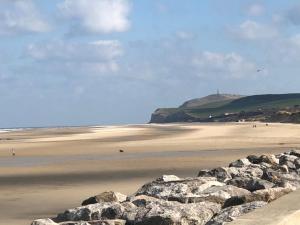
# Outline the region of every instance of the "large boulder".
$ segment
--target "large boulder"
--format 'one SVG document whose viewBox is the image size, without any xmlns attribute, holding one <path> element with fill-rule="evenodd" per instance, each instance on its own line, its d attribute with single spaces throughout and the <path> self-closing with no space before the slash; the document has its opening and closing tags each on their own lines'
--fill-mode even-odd
<svg viewBox="0 0 300 225">
<path fill-rule="evenodd" d="M 279 163 L 279 159 L 277 159 L 275 155 L 269 154 L 267 155 L 263 155 L 259 157 L 260 161 L 261 162 L 262 162 L 273 165 L 278 165 Z"/>
<path fill-rule="evenodd" d="M 226 182 L 236 177 L 247 177 L 251 178 L 252 177 L 256 177 L 261 178 L 263 174 L 263 169 L 265 168 L 259 165 L 251 164 L 250 165 L 243 167 L 220 167 L 210 170 L 203 170 L 199 171 L 198 176 L 199 177 L 216 177 L 218 181 L 222 182 Z"/>
<path fill-rule="evenodd" d="M 207 201 L 217 203 L 223 205 L 226 200 L 235 196 L 242 196 L 250 194 L 251 193 L 247 190 L 230 185 L 226 185 L 222 186 L 213 186 L 204 190 L 196 195 L 192 196 L 188 196 L 185 198 L 187 198 L 185 202 L 194 203 L 199 202 L 203 202 Z"/>
<path fill-rule="evenodd" d="M 298 158 L 297 156 L 291 155 L 282 155 L 279 159 L 280 166 L 281 165 L 286 165 L 289 169 L 294 170 L 296 169 L 295 160 L 299 159 Z"/>
<path fill-rule="evenodd" d="M 244 204 L 242 205 L 229 207 L 224 209 L 219 213 L 210 221 L 205 225 L 222 225 L 233 221 L 238 217 L 242 215 L 250 212 L 258 208 L 262 207 L 267 204 L 266 202 L 258 201 L 257 202 L 253 202 Z"/>
<path fill-rule="evenodd" d="M 125 211 L 125 207 L 120 203 L 114 202 L 104 202 L 100 203 L 92 204 L 84 206 L 66 210 L 64 213 L 58 215 L 56 219 L 61 222 L 68 221 L 86 221 L 114 219 L 122 219 L 124 215 Z M 134 210 L 134 207 L 131 209 Z"/>
<path fill-rule="evenodd" d="M 226 184 L 220 182 L 215 179 L 217 178 L 209 177 L 199 177 L 197 178 L 189 178 L 184 180 L 176 181 L 165 182 L 161 181 L 155 181 L 148 183 L 144 185 L 137 191 L 135 195 L 146 195 L 161 199 L 167 200 L 176 201 L 184 203 L 188 203 L 191 198 L 197 197 L 199 193 L 210 187 L 215 186 L 222 186 Z"/>
<path fill-rule="evenodd" d="M 224 202 L 223 208 L 231 207 L 232 206 L 241 205 L 247 203 L 259 201 L 270 202 L 275 200 L 281 197 L 286 194 L 290 193 L 292 190 L 289 188 L 275 187 L 277 188 L 271 188 L 259 190 L 253 192 L 249 194 L 247 194 L 243 196 L 234 196 L 228 199 Z"/>
<path fill-rule="evenodd" d="M 243 159 L 239 159 L 231 163 L 230 163 L 229 167 L 243 167 L 251 165 L 251 162 L 246 158 L 241 158 Z"/>
<path fill-rule="evenodd" d="M 233 178 L 238 177 L 242 177 L 247 178 L 245 177 L 252 178 L 261 178 L 263 175 L 263 171 L 264 167 L 259 165 L 253 165 L 253 164 L 251 165 L 246 167 L 240 168 L 238 169 L 238 173 L 234 175 L 233 174 Z"/>
<path fill-rule="evenodd" d="M 178 202 L 173 202 L 161 200 L 157 200 L 149 203 L 144 207 L 139 207 L 135 220 L 135 225 L 152 225 L 156 224 L 165 225 L 178 225 L 182 224 L 204 225 L 217 213 L 221 210 L 221 206 L 215 203 L 205 202 L 187 204 L 183 204 Z"/>
<path fill-rule="evenodd" d="M 295 150 L 291 150 L 289 153 L 289 154 L 297 157 L 300 158 L 300 150 L 299 150 L 293 149 Z"/>
<path fill-rule="evenodd" d="M 243 177 L 237 177 L 230 180 L 226 183 L 228 184 L 242 188 L 248 190 L 252 192 L 257 190 L 269 188 L 271 188 L 275 185 L 271 182 L 259 178 L 251 177 L 253 178 Z"/>
<path fill-rule="evenodd" d="M 264 171 L 264 174 L 263 179 L 267 180 L 275 184 L 276 186 L 281 187 L 285 187 L 290 188 L 294 190 L 300 187 L 300 177 L 297 173 L 293 172 L 287 173 L 279 171 L 275 171 L 271 169 L 268 169 Z"/>
<path fill-rule="evenodd" d="M 298 159 L 295 159 L 294 163 L 297 170 L 300 169 L 300 158 L 296 158 Z"/>
<path fill-rule="evenodd" d="M 253 164 L 257 164 L 261 163 L 261 160 L 259 156 L 254 155 L 250 155 L 246 157 L 248 158 L 247 159 Z"/>
<path fill-rule="evenodd" d="M 198 177 L 216 177 L 218 181 L 223 182 L 225 182 L 233 178 L 232 177 L 232 176 L 237 175 L 239 172 L 237 168 L 233 167 L 220 167 L 210 170 L 200 170 L 198 174 Z"/>
<path fill-rule="evenodd" d="M 267 154 L 259 156 L 251 155 L 246 158 L 253 164 L 260 164 L 264 163 L 272 165 L 278 165 L 279 163 L 279 159 L 274 155 L 270 154 Z"/>
<path fill-rule="evenodd" d="M 124 202 L 121 204 L 123 208 L 123 213 L 121 217 L 117 217 L 115 218 L 119 218 L 127 221 L 129 225 L 130 224 L 133 224 L 135 219 L 137 210 L 137 206 L 131 202 Z"/>
<path fill-rule="evenodd" d="M 276 188 L 270 188 L 266 189 L 258 190 L 252 193 L 253 197 L 257 200 L 255 201 L 261 201 L 270 202 L 275 200 L 291 192 L 293 190 L 289 188 L 278 187 L 274 187 Z"/>
<path fill-rule="evenodd" d="M 95 196 L 91 197 L 87 199 L 82 202 L 82 206 L 104 202 L 122 202 L 126 200 L 127 196 L 120 193 L 119 192 L 107 191 L 108 192 L 104 192 Z"/>
</svg>

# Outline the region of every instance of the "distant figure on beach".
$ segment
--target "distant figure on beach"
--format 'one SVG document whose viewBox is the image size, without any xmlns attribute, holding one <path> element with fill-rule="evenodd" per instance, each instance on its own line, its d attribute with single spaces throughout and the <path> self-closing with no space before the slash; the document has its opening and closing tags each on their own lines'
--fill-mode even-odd
<svg viewBox="0 0 300 225">
<path fill-rule="evenodd" d="M 13 157 L 17 155 L 16 154 L 14 150 L 15 149 L 11 149 L 11 153 Z"/>
<path fill-rule="evenodd" d="M 119 152 L 122 153 L 125 151 L 121 149 L 120 148 Z"/>
<path fill-rule="evenodd" d="M 268 123 L 266 123 L 266 126 L 268 126 Z"/>
<path fill-rule="evenodd" d="M 254 123 L 253 128 L 256 128 L 256 124 L 255 125 Z"/>
</svg>

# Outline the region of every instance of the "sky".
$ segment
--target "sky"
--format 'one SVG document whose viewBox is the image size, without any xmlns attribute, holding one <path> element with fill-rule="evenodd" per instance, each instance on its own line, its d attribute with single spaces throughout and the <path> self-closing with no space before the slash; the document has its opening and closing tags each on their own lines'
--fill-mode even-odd
<svg viewBox="0 0 300 225">
<path fill-rule="evenodd" d="M 217 92 L 248 95 L 270 93 L 286 93 L 299 92 L 300 74 L 300 5 L 298 0 L 266 0 L 262 1 L 236 0 L 73 0 L 0 0 L 0 127 L 70 126 L 145 123 L 149 121 L 151 113 L 158 107 L 176 107 L 188 99 L 200 97 Z"/>
</svg>

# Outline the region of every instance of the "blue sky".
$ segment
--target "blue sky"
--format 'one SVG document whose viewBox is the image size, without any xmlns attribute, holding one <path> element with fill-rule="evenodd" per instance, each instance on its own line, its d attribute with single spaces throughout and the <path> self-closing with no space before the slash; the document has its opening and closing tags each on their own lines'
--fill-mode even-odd
<svg viewBox="0 0 300 225">
<path fill-rule="evenodd" d="M 299 92 L 300 70 L 300 4 L 295 0 L 283 1 L 193 0 L 53 0 L 0 0 L 0 119 L 0 127 L 74 125 L 143 123 L 149 120 L 151 112 L 160 107 L 176 107 L 187 99 L 204 96 L 213 93 L 218 89 L 223 93 L 246 94 Z M 258 74 L 256 69 L 263 69 Z"/>
</svg>

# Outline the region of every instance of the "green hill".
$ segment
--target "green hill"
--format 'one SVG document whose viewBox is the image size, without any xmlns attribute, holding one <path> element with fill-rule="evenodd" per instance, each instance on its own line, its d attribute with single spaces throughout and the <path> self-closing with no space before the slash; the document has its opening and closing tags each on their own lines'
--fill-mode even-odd
<svg viewBox="0 0 300 225">
<path fill-rule="evenodd" d="M 211 107 L 209 106 L 216 107 L 230 102 L 233 100 L 238 99 L 244 96 L 239 95 L 225 94 L 224 94 L 213 94 L 202 98 L 198 98 L 187 101 L 182 104 L 179 108 L 184 108 L 203 107 Z"/>
<path fill-rule="evenodd" d="M 256 95 L 243 97 L 236 95 L 212 95 L 202 98 L 185 102 L 184 104 L 177 108 L 165 108 L 157 109 L 152 115 L 150 123 L 186 122 L 202 122 L 227 121 L 250 120 L 285 122 L 289 122 L 290 118 L 296 119 L 294 114 L 300 112 L 300 94 L 267 94 L 265 95 Z M 278 115 L 284 111 L 286 116 Z M 276 118 L 282 118 L 278 121 L 276 121 Z"/>
</svg>

